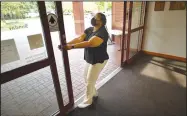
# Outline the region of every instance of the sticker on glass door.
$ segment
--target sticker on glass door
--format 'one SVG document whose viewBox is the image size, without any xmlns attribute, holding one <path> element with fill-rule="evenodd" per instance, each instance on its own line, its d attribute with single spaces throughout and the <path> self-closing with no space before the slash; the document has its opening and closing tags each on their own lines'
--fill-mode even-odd
<svg viewBox="0 0 187 116">
<path fill-rule="evenodd" d="M 39 48 L 44 47 L 43 38 L 42 40 L 42 35 L 41 34 L 37 34 L 35 35 L 31 35 L 27 36 L 28 38 L 29 45 L 31 50 Z"/>
<path fill-rule="evenodd" d="M 58 26 L 57 17 L 55 14 L 51 13 L 47 15 L 48 19 L 49 26 L 50 30 L 50 32 L 54 32 L 59 30 Z"/>
<path fill-rule="evenodd" d="M 4 64 L 19 60 L 20 58 L 19 54 L 18 53 L 18 52 L 14 39 L 7 39 L 9 40 L 5 40 L 1 41 L 1 65 Z"/>
</svg>

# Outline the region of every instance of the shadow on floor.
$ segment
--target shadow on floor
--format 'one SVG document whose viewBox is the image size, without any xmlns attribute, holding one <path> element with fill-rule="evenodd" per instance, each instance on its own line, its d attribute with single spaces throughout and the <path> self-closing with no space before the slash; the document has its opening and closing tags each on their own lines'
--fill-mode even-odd
<svg viewBox="0 0 187 116">
<path fill-rule="evenodd" d="M 183 72 L 187 72 L 181 68 L 183 71 L 170 70 L 167 68 L 169 64 L 176 64 L 176 60 L 174 61 L 163 59 L 159 62 L 162 67 L 151 63 L 157 59 L 157 64 L 159 58 L 143 55 L 140 59 L 133 63 L 133 64 L 126 67 L 113 78 L 102 87 L 99 90 L 99 98 L 95 101 L 91 107 L 84 109 L 79 109 L 77 108 L 73 111 L 68 114 L 68 116 L 186 116 L 186 86 L 181 86 L 178 80 L 182 79 L 186 82 L 186 77 Z M 184 63 L 181 63 L 184 68 L 185 67 Z M 152 77 L 155 76 L 155 78 Z"/>
</svg>

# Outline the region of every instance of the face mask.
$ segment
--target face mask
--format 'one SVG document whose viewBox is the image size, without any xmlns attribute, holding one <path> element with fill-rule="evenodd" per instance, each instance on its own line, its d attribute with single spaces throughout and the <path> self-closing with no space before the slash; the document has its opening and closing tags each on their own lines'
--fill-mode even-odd
<svg viewBox="0 0 187 116">
<path fill-rule="evenodd" d="M 92 26 L 96 26 L 97 24 L 96 23 L 96 19 L 94 18 L 92 18 L 91 21 Z"/>
</svg>

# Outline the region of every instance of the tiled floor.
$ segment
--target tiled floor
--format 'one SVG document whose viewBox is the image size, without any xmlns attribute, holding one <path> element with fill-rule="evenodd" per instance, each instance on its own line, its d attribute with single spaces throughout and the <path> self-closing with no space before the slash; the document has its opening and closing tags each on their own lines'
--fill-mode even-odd
<svg viewBox="0 0 187 116">
<path fill-rule="evenodd" d="M 45 67 L 47 68 L 44 68 L 24 76 L 17 79 L 1 85 L 1 115 L 4 116 L 20 116 L 24 115 L 25 116 L 27 115 L 32 116 L 36 115 L 41 116 L 48 116 L 58 110 L 58 106 L 55 93 L 54 88 L 53 82 L 51 74 L 50 67 Z M 68 51 L 70 63 L 71 74 L 73 85 L 74 98 L 77 99 L 84 94 L 85 88 L 84 82 L 83 73 L 85 62 L 83 59 L 83 49 L 79 49 L 75 50 Z M 65 78 L 61 52 L 57 49 L 56 44 L 58 43 L 53 43 L 56 61 L 59 77 L 61 88 L 62 93 L 65 104 L 67 104 L 69 100 L 67 95 L 67 91 Z M 116 56 L 116 54 L 119 54 L 115 45 L 111 45 L 109 46 L 108 47 L 108 51 L 110 58 L 106 66 L 102 72 L 101 73 L 97 82 L 99 82 L 113 71 L 119 67 L 119 63 L 115 61 L 118 60 L 120 56 Z"/>
</svg>

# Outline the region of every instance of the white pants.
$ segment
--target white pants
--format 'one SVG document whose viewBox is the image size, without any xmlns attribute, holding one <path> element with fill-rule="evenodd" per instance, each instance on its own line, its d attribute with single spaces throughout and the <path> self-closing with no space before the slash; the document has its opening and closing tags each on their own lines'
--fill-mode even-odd
<svg viewBox="0 0 187 116">
<path fill-rule="evenodd" d="M 95 85 L 100 73 L 105 66 L 108 60 L 106 60 L 102 63 L 98 63 L 93 65 L 88 63 L 87 63 L 85 68 L 84 75 L 86 86 L 86 92 L 84 100 L 85 105 L 86 104 L 92 104 L 92 100 L 93 96 L 97 94 L 97 92 L 95 86 Z"/>
</svg>

